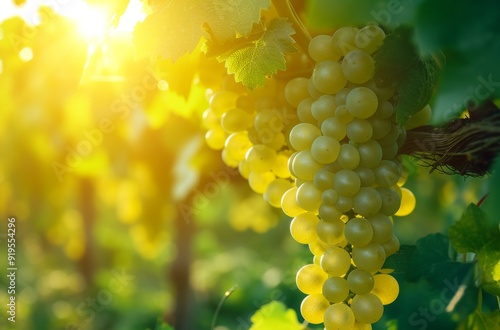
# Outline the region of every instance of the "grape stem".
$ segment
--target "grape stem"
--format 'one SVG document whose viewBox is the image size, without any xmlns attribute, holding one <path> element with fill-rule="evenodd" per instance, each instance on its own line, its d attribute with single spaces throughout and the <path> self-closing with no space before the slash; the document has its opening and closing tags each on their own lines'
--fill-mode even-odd
<svg viewBox="0 0 500 330">
<path fill-rule="evenodd" d="M 307 54 L 308 47 L 311 37 L 309 33 L 302 22 L 292 6 L 289 0 L 284 1 L 280 0 L 276 1 L 272 1 L 280 17 L 284 17 L 288 19 L 291 23 L 295 31 L 294 39 L 296 42 L 299 50 Z"/>
</svg>

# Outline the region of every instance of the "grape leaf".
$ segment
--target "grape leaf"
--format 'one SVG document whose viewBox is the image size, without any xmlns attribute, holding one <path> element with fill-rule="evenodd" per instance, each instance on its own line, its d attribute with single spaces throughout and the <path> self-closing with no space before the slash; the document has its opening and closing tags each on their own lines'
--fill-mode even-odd
<svg viewBox="0 0 500 330">
<path fill-rule="evenodd" d="M 410 281 L 415 281 L 424 276 L 430 279 L 434 278 L 435 274 L 440 273 L 446 273 L 453 262 L 448 255 L 449 238 L 446 236 L 440 233 L 429 235 L 420 239 L 416 243 L 416 249 L 413 255 L 407 276 Z"/>
<path fill-rule="evenodd" d="M 154 7 L 155 11 L 135 27 L 133 40 L 136 47 L 136 57 L 143 57 L 148 56 L 155 60 L 159 56 L 172 59 L 174 61 L 185 53 L 190 52 L 194 49 L 202 37 L 207 38 L 222 44 L 235 38 L 239 35 L 247 36 L 252 30 L 253 24 L 259 21 L 261 9 L 269 8 L 271 0 L 171 0 Z"/>
<path fill-rule="evenodd" d="M 383 269 L 393 269 L 395 274 L 406 274 L 410 266 L 410 262 L 417 247 L 413 245 L 401 245 L 400 249 L 396 253 L 392 255 L 387 258 L 384 264 Z"/>
<path fill-rule="evenodd" d="M 485 330 L 498 329 L 500 322 L 500 309 L 493 312 L 487 313 L 483 313 L 480 309 L 476 309 L 473 313 L 468 316 L 468 318 L 461 322 L 457 328 L 457 330 Z"/>
<path fill-rule="evenodd" d="M 218 56 L 219 61 L 224 61 L 229 74 L 235 74 L 235 78 L 236 82 L 241 82 L 246 86 L 251 89 L 264 84 L 266 76 L 271 75 L 276 73 L 278 69 L 282 70 L 286 70 L 286 63 L 284 53 L 296 51 L 293 38 L 290 37 L 294 32 L 292 25 L 282 18 L 277 19 L 273 19 L 263 33 L 261 37 L 249 42 L 245 45 L 239 45 Z"/>
<path fill-rule="evenodd" d="M 278 301 L 274 301 L 262 306 L 251 318 L 252 325 L 249 330 L 266 330 L 270 329 L 277 330 L 299 330 L 303 329 L 302 325 L 299 322 L 296 313 L 293 309 L 286 309 L 286 306 L 282 303 Z"/>
<path fill-rule="evenodd" d="M 488 223 L 486 219 L 486 214 L 476 205 L 470 204 L 460 219 L 449 228 L 449 232 L 451 243 L 458 252 L 472 252 L 477 253 L 478 266 L 481 271 L 481 286 L 490 293 L 500 296 L 500 231 L 498 227 Z"/>
</svg>

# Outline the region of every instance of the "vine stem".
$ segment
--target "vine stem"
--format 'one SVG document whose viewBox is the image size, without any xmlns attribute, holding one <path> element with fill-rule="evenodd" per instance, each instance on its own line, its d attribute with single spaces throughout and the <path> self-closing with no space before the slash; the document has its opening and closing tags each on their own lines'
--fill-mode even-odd
<svg viewBox="0 0 500 330">
<path fill-rule="evenodd" d="M 273 3 L 280 17 L 284 17 L 288 19 L 292 24 L 293 29 L 294 27 L 295 33 L 294 39 L 296 42 L 299 50 L 307 54 L 308 46 L 311 39 L 311 36 L 295 11 L 290 2 L 290 0 L 282 1 L 284 0 L 277 0 L 272 2 Z"/>
</svg>

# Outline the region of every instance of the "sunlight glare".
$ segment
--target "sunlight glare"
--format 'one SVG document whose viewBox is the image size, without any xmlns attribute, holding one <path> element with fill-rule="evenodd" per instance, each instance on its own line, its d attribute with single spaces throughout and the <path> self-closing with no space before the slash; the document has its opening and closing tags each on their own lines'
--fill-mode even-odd
<svg viewBox="0 0 500 330">
<path fill-rule="evenodd" d="M 125 11 L 121 17 L 117 27 L 116 27 L 114 31 L 121 32 L 129 32 L 129 33 L 133 32 L 135 25 L 139 22 L 145 19 L 148 13 L 145 12 L 143 2 L 139 0 L 130 0 L 129 4 Z"/>
<path fill-rule="evenodd" d="M 108 21 L 106 12 L 99 8 L 92 7 L 88 5 L 82 7 L 80 12 L 76 14 L 73 18 L 77 25 L 79 31 L 83 36 L 89 40 L 96 40 L 104 36 L 108 29 Z"/>
</svg>

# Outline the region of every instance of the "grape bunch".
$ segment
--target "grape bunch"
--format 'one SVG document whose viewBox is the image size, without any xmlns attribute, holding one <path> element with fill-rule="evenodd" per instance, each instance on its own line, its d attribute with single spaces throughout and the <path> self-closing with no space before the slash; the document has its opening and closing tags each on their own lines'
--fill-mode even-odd
<svg viewBox="0 0 500 330">
<path fill-rule="evenodd" d="M 398 251 L 400 244 L 393 232 L 392 215 L 405 215 L 411 212 L 415 205 L 413 193 L 402 186 L 406 179 L 398 152 L 406 136 L 406 130 L 396 124 L 394 105 L 394 89 L 379 87 L 373 79 L 375 66 L 373 55 L 384 41 L 385 33 L 378 26 L 367 26 L 360 29 L 353 27 L 342 27 L 332 35 L 318 35 L 310 41 L 308 52 L 315 65 L 310 78 L 296 77 L 285 83 L 278 78 L 268 79 L 266 87 L 253 91 L 245 90 L 228 81 L 221 91 L 213 93 L 203 117 L 207 128 L 206 141 L 211 148 L 222 151 L 222 158 L 226 165 L 238 168 L 241 175 L 248 180 L 250 187 L 274 207 L 279 207 L 291 218 L 290 231 L 293 238 L 301 244 L 307 244 L 314 257 L 311 264 L 305 265 L 296 273 L 297 288 L 307 295 L 301 305 L 301 313 L 305 320 L 313 324 L 324 323 L 325 329 L 371 329 L 371 325 L 380 319 L 385 305 L 392 303 L 400 292 L 397 281 L 382 268 L 387 257 Z"/>
</svg>

